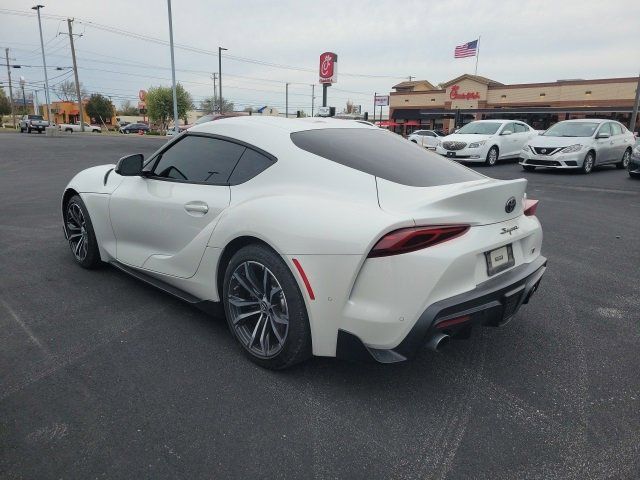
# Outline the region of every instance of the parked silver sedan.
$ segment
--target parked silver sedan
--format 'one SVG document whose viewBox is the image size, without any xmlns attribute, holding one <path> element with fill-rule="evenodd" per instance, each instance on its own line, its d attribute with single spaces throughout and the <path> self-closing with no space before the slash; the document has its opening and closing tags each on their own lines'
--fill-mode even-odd
<svg viewBox="0 0 640 480">
<path fill-rule="evenodd" d="M 595 165 L 614 164 L 619 168 L 627 168 L 635 141 L 633 134 L 623 125 L 617 121 L 602 119 L 577 119 L 564 121 L 555 124 L 541 135 L 535 137 L 525 144 L 520 155 L 522 165 L 525 170 L 532 171 L 539 167 L 567 169 L 579 169 L 584 173 L 590 173 Z"/>
</svg>

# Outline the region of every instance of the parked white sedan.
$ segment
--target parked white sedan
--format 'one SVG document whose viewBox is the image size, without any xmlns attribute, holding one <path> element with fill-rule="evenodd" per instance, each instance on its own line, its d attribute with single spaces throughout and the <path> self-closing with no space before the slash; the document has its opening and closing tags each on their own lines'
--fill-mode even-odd
<svg viewBox="0 0 640 480">
<path fill-rule="evenodd" d="M 499 160 L 514 158 L 518 158 L 524 144 L 537 135 L 537 131 L 524 122 L 507 120 L 481 120 L 468 123 L 456 132 L 441 139 L 436 149 L 437 153 L 452 159 L 474 162 L 483 162 L 491 167 Z"/>
<path fill-rule="evenodd" d="M 170 140 L 147 160 L 140 153 L 121 158 L 117 163 L 91 167 L 77 174 L 63 192 L 61 208 L 64 231 L 76 263 L 90 269 L 104 262 L 197 306 L 222 302 L 230 330 L 244 352 L 255 362 L 267 368 L 284 368 L 315 355 L 394 362 L 405 361 L 427 345 L 435 349 L 451 336 L 462 336 L 474 325 L 499 325 L 508 322 L 536 290 L 545 271 L 546 259 L 541 255 L 542 229 L 535 215 L 536 202 L 525 197 L 526 179 L 498 180 L 487 177 L 423 149 L 390 132 L 354 121 L 247 116 L 199 124 Z"/>
<path fill-rule="evenodd" d="M 601 119 L 577 119 L 558 122 L 541 135 L 533 139 L 524 146 L 520 155 L 523 168 L 529 172 L 539 167 L 566 169 L 579 169 L 584 173 L 590 173 L 595 165 L 614 164 L 621 169 L 627 168 L 631 156 L 635 141 L 634 135 L 623 125 L 616 121 Z"/>
<path fill-rule="evenodd" d="M 441 133 L 435 130 L 417 130 L 408 136 L 408 140 L 421 146 L 430 149 L 435 150 L 438 143 L 443 136 Z"/>
</svg>

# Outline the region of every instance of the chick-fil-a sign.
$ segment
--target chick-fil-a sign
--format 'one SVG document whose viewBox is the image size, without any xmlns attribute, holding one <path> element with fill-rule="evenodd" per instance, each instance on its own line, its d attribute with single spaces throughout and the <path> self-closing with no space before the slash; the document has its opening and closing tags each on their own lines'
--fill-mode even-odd
<svg viewBox="0 0 640 480">
<path fill-rule="evenodd" d="M 324 84 L 331 84 L 337 82 L 337 54 L 330 52 L 326 52 L 320 55 L 319 76 L 319 83 Z"/>
<path fill-rule="evenodd" d="M 467 92 L 459 93 L 459 85 L 452 85 L 450 93 L 450 99 L 455 100 L 462 100 L 479 99 L 480 97 L 479 92 Z"/>
</svg>

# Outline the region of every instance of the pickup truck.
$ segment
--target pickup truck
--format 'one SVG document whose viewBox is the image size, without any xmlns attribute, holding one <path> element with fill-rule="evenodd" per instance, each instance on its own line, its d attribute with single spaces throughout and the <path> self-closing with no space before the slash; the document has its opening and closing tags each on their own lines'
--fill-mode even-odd
<svg viewBox="0 0 640 480">
<path fill-rule="evenodd" d="M 28 132 L 26 133 L 31 133 L 32 130 L 36 130 L 39 134 L 46 129 L 45 128 L 49 126 L 49 122 L 44 120 L 42 115 L 24 115 L 19 122 L 20 133 Z"/>
<path fill-rule="evenodd" d="M 71 133 L 74 132 L 81 132 L 81 124 L 59 124 L 59 130 Z M 84 123 L 85 132 L 100 133 L 102 132 L 102 128 L 98 125 L 92 125 Z"/>
</svg>

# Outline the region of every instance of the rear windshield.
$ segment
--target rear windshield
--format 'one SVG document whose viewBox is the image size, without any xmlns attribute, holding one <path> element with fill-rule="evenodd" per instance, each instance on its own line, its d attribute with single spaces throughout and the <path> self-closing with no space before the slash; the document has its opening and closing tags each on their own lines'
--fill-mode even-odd
<svg viewBox="0 0 640 480">
<path fill-rule="evenodd" d="M 28 119 L 33 120 L 43 120 L 43 116 L 39 115 L 28 115 Z"/>
<path fill-rule="evenodd" d="M 425 187 L 450 184 L 481 179 L 483 176 L 450 160 L 428 151 L 394 133 L 377 129 L 336 129 L 311 130 L 292 133 L 291 138 L 294 144 L 301 149 L 354 169 L 397 183 L 409 186 Z"/>
</svg>

